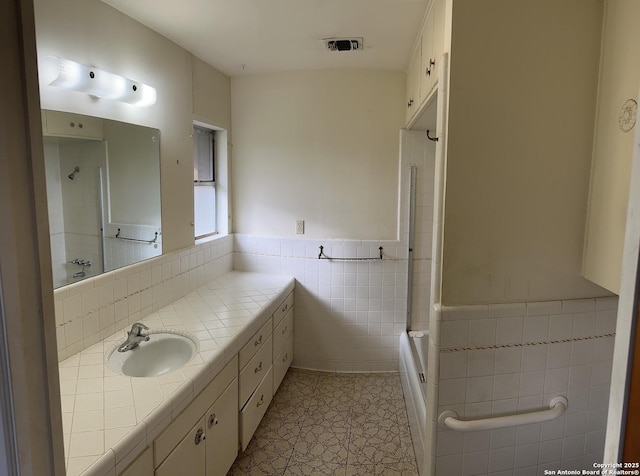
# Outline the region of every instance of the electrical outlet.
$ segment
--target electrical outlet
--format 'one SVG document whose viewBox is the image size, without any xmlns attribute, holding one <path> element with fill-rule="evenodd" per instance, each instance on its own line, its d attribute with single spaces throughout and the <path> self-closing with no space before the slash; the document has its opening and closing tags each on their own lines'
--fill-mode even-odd
<svg viewBox="0 0 640 476">
<path fill-rule="evenodd" d="M 296 223 L 296 234 L 304 234 L 304 220 L 297 220 Z"/>
</svg>

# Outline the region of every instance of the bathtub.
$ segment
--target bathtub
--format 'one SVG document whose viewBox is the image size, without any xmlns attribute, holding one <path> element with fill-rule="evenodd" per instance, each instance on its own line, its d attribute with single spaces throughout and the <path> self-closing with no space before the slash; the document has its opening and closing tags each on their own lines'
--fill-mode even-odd
<svg viewBox="0 0 640 476">
<path fill-rule="evenodd" d="M 426 474 L 424 466 L 425 453 L 428 449 L 426 439 L 426 424 L 427 420 L 426 413 L 426 385 L 428 345 L 428 331 L 410 331 L 409 333 L 405 332 L 400 336 L 399 355 L 400 372 L 405 402 L 418 469 L 420 474 Z"/>
</svg>

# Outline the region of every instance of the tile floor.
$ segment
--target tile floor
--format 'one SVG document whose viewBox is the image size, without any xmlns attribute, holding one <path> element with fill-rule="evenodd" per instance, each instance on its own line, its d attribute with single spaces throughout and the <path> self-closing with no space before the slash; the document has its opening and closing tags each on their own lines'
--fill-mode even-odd
<svg viewBox="0 0 640 476">
<path fill-rule="evenodd" d="M 240 453 L 228 475 L 418 475 L 409 427 L 404 404 L 400 378 L 397 373 L 383 374 L 340 374 L 290 369 L 284 379 L 246 451 Z"/>
</svg>

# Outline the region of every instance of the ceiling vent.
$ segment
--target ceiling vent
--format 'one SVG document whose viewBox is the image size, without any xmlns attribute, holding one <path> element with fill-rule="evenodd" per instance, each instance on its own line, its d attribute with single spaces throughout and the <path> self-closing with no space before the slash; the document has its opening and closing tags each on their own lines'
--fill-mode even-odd
<svg viewBox="0 0 640 476">
<path fill-rule="evenodd" d="M 331 51 L 358 51 L 363 49 L 363 37 L 357 37 L 353 38 L 328 38 L 322 39 L 327 49 Z"/>
</svg>

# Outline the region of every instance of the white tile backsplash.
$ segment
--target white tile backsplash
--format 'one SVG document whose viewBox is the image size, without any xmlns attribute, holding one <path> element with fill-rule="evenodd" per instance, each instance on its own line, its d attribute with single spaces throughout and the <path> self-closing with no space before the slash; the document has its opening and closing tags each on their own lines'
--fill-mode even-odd
<svg viewBox="0 0 640 476">
<path fill-rule="evenodd" d="M 56 289 L 54 295 L 58 344 L 58 356 L 60 361 L 89 347 L 121 328 L 125 327 L 189 293 L 200 286 L 232 270 L 233 236 L 223 236 L 214 240 L 126 267 L 67 286 Z"/>
</svg>

